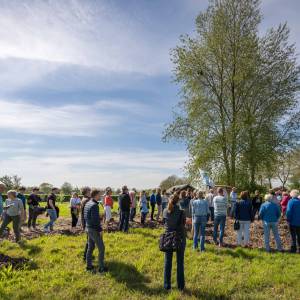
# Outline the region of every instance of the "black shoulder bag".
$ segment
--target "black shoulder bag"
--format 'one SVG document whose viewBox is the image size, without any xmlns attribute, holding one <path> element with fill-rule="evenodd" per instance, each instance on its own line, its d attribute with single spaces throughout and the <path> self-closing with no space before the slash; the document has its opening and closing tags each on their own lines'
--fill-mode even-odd
<svg viewBox="0 0 300 300">
<path fill-rule="evenodd" d="M 237 231 L 240 229 L 240 224 L 239 220 L 235 219 L 234 226 L 234 230 Z M 236 201 L 236 205 L 235 209 L 237 210 L 238 208 L 238 204 Z"/>
<path fill-rule="evenodd" d="M 175 252 L 181 248 L 183 244 L 183 241 L 184 237 L 182 232 L 179 232 L 178 230 L 176 231 L 162 233 L 159 240 L 159 247 L 160 251 L 165 252 Z M 179 221 L 181 225 L 182 221 L 183 215 L 183 211 L 181 211 L 181 212 Z"/>
</svg>

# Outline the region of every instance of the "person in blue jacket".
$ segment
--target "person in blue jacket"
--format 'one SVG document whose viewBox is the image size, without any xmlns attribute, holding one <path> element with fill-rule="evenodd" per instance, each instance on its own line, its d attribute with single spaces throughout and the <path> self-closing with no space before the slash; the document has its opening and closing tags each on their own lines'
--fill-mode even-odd
<svg viewBox="0 0 300 300">
<path fill-rule="evenodd" d="M 154 221 L 154 214 L 156 203 L 156 196 L 155 194 L 156 190 L 152 190 L 152 193 L 150 197 L 151 213 L 151 221 Z"/>
<path fill-rule="evenodd" d="M 270 230 L 274 231 L 273 232 L 277 248 L 278 251 L 282 251 L 281 241 L 278 230 L 278 221 L 281 215 L 280 207 L 276 204 L 273 201 L 273 195 L 268 193 L 265 197 L 265 202 L 261 207 L 259 213 L 259 217 L 262 219 L 263 223 L 264 231 L 265 247 L 267 252 L 270 252 Z"/>
<path fill-rule="evenodd" d="M 290 228 L 290 232 L 292 240 L 291 251 L 292 253 L 296 253 L 297 249 L 297 241 L 298 243 L 298 250 L 300 254 L 300 206 L 299 191 L 297 190 L 292 190 L 290 194 L 291 198 L 291 199 L 288 203 L 286 214 L 288 223 L 289 223 Z"/>
</svg>

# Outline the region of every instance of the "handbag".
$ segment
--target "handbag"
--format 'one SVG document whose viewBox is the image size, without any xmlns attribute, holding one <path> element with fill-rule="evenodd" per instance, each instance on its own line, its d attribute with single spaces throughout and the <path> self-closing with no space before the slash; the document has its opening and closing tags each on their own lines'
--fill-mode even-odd
<svg viewBox="0 0 300 300">
<path fill-rule="evenodd" d="M 234 223 L 234 230 L 237 231 L 240 229 L 240 224 L 239 220 L 236 219 Z M 236 203 L 236 205 L 235 209 L 239 208 L 238 207 L 238 203 Z"/>
<path fill-rule="evenodd" d="M 180 249 L 181 249 L 184 242 L 184 237 L 182 233 L 177 231 L 172 231 L 170 232 L 166 232 L 162 234 L 161 235 L 159 241 L 159 247 L 160 251 L 165 252 L 175 252 Z M 182 213 L 181 211 L 180 221 L 181 223 L 182 219 L 183 211 Z"/>
</svg>

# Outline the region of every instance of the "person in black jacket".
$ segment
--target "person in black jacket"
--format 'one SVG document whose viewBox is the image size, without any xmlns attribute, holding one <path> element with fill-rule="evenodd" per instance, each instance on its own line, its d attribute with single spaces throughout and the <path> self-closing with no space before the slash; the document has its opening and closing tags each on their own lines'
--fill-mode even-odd
<svg viewBox="0 0 300 300">
<path fill-rule="evenodd" d="M 262 196 L 261 198 L 260 194 L 258 190 L 254 192 L 256 193 L 255 194 L 252 200 L 253 214 L 253 218 L 255 219 L 256 214 L 258 213 L 262 204 Z"/>
<path fill-rule="evenodd" d="M 91 188 L 89 187 L 83 187 L 81 192 L 82 192 L 83 197 L 81 203 L 81 221 L 82 229 L 85 230 L 86 228 L 86 226 L 84 218 L 84 210 L 86 203 L 90 200 L 91 196 Z M 88 234 L 87 237 L 84 252 L 83 257 L 84 261 L 86 261 L 86 257 L 88 246 Z"/>
<path fill-rule="evenodd" d="M 169 199 L 168 207 L 164 210 L 163 214 L 165 227 L 166 232 L 170 232 L 177 231 L 183 238 L 183 242 L 180 248 L 176 253 L 177 257 L 177 284 L 179 290 L 183 290 L 185 286 L 184 273 L 184 255 L 186 243 L 185 219 L 185 214 L 184 210 L 180 209 L 178 204 L 179 200 L 179 195 L 175 194 Z M 164 287 L 167 291 L 171 289 L 171 277 L 173 252 L 169 251 L 165 252 L 164 275 Z"/>
<path fill-rule="evenodd" d="M 121 231 L 128 232 L 129 224 L 129 220 L 130 208 L 131 200 L 129 195 L 127 186 L 123 186 L 122 189 L 122 193 L 119 197 L 119 201 L 120 217 L 119 230 Z"/>
<path fill-rule="evenodd" d="M 27 203 L 29 207 L 28 229 L 29 230 L 31 230 L 31 226 L 34 228 L 32 229 L 36 229 L 36 221 L 38 216 L 38 212 L 39 202 L 41 202 L 41 199 L 38 193 L 39 193 L 39 188 L 35 187 L 36 188 L 33 188 L 32 192 L 29 197 Z"/>
<path fill-rule="evenodd" d="M 92 255 L 96 245 L 98 249 L 99 255 L 98 253 L 99 271 L 101 273 L 107 272 L 107 268 L 104 265 L 104 260 L 105 248 L 103 240 L 103 230 L 101 224 L 99 209 L 99 203 L 101 196 L 100 191 L 95 189 L 91 193 L 91 199 L 86 204 L 84 208 L 84 217 L 86 229 L 88 236 L 88 247 L 86 259 L 87 265 L 87 271 L 94 271 L 94 268 L 92 264 Z"/>
</svg>

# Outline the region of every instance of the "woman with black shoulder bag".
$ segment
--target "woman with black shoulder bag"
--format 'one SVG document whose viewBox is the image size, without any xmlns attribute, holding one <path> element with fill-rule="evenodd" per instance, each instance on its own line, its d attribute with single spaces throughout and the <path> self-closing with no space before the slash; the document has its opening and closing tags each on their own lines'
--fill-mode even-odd
<svg viewBox="0 0 300 300">
<path fill-rule="evenodd" d="M 165 233 L 161 236 L 160 241 L 160 250 L 165 252 L 164 273 L 164 287 L 167 291 L 171 289 L 171 278 L 172 266 L 173 252 L 176 252 L 177 260 L 177 284 L 179 290 L 183 290 L 185 286 L 184 273 L 184 254 L 186 243 L 185 219 L 185 214 L 183 210 L 181 210 L 178 204 L 179 198 L 177 194 L 171 196 L 167 207 L 164 211 L 163 215 L 165 223 Z"/>
</svg>

